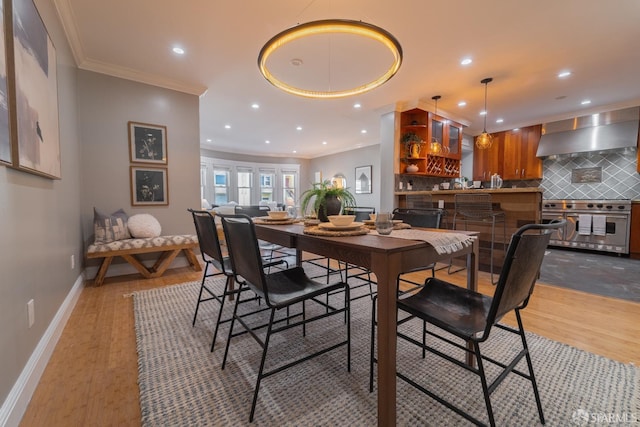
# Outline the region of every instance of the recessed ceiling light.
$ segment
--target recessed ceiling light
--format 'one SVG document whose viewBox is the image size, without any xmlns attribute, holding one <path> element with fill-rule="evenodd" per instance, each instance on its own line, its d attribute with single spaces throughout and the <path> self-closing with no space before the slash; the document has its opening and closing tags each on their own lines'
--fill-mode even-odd
<svg viewBox="0 0 640 427">
<path fill-rule="evenodd" d="M 359 103 L 355 103 L 353 106 L 353 108 L 357 108 L 355 109 L 361 108 L 361 104 Z"/>
<path fill-rule="evenodd" d="M 583 100 L 581 103 L 581 105 L 587 105 L 591 103 L 591 100 Z"/>
<path fill-rule="evenodd" d="M 251 108 L 255 109 L 259 109 L 260 108 L 259 104 L 255 103 L 254 102 L 251 106 Z"/>
<path fill-rule="evenodd" d="M 460 101 L 458 104 L 459 107 L 463 107 L 467 105 L 466 101 Z"/>
<path fill-rule="evenodd" d="M 362 129 L 361 132 L 362 134 L 366 134 L 367 132 L 367 130 L 366 129 Z"/>
<path fill-rule="evenodd" d="M 327 145 L 327 141 L 323 141 L 322 144 L 323 145 Z"/>
<path fill-rule="evenodd" d="M 297 125 L 296 130 L 301 131 L 302 130 L 302 126 L 298 126 Z"/>
<path fill-rule="evenodd" d="M 267 144 L 270 144 L 270 140 L 265 140 L 266 145 Z"/>
<path fill-rule="evenodd" d="M 210 139 L 206 139 L 206 142 L 212 142 L 212 140 Z"/>
<path fill-rule="evenodd" d="M 293 150 L 294 155 L 296 152 L 297 154 L 297 150 Z"/>
<path fill-rule="evenodd" d="M 224 129 L 229 129 L 232 127 L 228 124 L 227 123 L 224 127 L 226 128 Z"/>
<path fill-rule="evenodd" d="M 569 71 L 563 71 L 558 74 L 558 78 L 565 78 L 571 75 L 572 73 Z"/>
<path fill-rule="evenodd" d="M 470 58 L 465 58 L 461 60 L 460 64 L 464 66 L 468 65 L 472 63 L 472 59 Z"/>
<path fill-rule="evenodd" d="M 499 117 L 496 121 L 496 123 L 503 123 L 504 121 L 504 119 L 500 118 Z"/>
<path fill-rule="evenodd" d="M 487 111 L 481 111 L 479 114 L 482 116 L 486 115 L 487 113 Z"/>
<path fill-rule="evenodd" d="M 185 53 L 184 49 L 181 48 L 176 46 L 177 47 L 173 47 L 172 50 L 175 53 L 181 55 Z"/>
</svg>

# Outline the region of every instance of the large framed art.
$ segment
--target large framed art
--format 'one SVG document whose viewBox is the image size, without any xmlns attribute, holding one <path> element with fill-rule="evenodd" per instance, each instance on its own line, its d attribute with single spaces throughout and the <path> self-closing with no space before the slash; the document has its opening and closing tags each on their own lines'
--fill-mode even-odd
<svg viewBox="0 0 640 427">
<path fill-rule="evenodd" d="M 3 2 L 0 0 L 0 98 L 5 102 L 0 102 L 0 163 L 5 164 L 12 164 L 10 133 L 8 100 L 7 79 L 6 44 L 4 36 L 5 32 L 4 17 L 4 9 Z"/>
<path fill-rule="evenodd" d="M 52 41 L 33 1 L 29 0 L 10 0 L 5 2 L 7 14 L 11 13 L 11 19 L 4 20 L 11 26 L 6 33 L 9 63 L 8 71 L 10 100 L 12 167 L 53 179 L 61 179 L 60 143 L 59 137 L 56 51 Z"/>
<path fill-rule="evenodd" d="M 166 126 L 141 123 L 132 122 L 128 122 L 129 132 L 130 162 L 134 163 L 167 164 L 167 131 Z"/>
<path fill-rule="evenodd" d="M 355 167 L 355 194 L 365 194 L 372 193 L 372 168 L 371 164 L 366 166 Z"/>
</svg>

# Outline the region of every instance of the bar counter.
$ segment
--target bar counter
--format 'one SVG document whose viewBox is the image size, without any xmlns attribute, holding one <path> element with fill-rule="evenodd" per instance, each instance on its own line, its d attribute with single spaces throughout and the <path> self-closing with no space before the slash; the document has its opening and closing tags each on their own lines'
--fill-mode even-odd
<svg viewBox="0 0 640 427">
<path fill-rule="evenodd" d="M 414 191 L 395 191 L 395 207 L 407 207 L 406 195 L 416 196 L 423 195 L 432 197 L 433 207 L 438 207 L 438 202 L 442 199 L 446 213 L 442 224 L 442 228 L 452 228 L 454 212 L 454 195 L 461 194 L 486 193 L 491 194 L 493 206 L 505 212 L 506 229 L 505 244 L 508 244 L 511 235 L 521 226 L 530 223 L 541 223 L 542 200 L 543 190 L 536 187 L 525 188 L 478 189 L 460 190 Z M 479 224 L 469 224 L 469 230 L 480 231 L 480 245 L 483 250 L 480 255 L 480 270 L 489 271 L 489 252 L 491 233 L 490 226 Z M 499 273 L 504 257 L 503 241 L 501 225 L 496 225 L 496 238 L 494 254 L 494 272 Z"/>
</svg>

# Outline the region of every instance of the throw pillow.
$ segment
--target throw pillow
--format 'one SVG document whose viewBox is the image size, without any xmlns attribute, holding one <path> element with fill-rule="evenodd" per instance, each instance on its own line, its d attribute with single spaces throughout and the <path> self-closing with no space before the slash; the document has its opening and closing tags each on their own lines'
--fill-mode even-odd
<svg viewBox="0 0 640 427">
<path fill-rule="evenodd" d="M 149 214 L 136 214 L 128 218 L 128 226 L 131 236 L 135 238 L 141 238 L 158 237 L 161 233 L 161 226 L 156 218 Z"/>
<path fill-rule="evenodd" d="M 128 217 L 124 210 L 120 209 L 109 215 L 104 214 L 100 212 L 94 207 L 94 238 L 95 244 L 108 243 L 119 240 L 131 238 L 127 226 L 127 221 Z"/>
</svg>

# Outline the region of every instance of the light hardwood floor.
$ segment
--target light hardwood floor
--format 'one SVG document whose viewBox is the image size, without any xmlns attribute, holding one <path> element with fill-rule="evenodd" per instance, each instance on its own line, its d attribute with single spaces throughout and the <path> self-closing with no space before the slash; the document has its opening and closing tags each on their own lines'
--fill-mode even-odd
<svg viewBox="0 0 640 427">
<path fill-rule="evenodd" d="M 141 419 L 137 381 L 137 357 L 131 292 L 201 279 L 201 274 L 186 267 L 168 271 L 163 278 L 145 280 L 138 275 L 108 278 L 103 286 L 95 288 L 89 283 L 83 290 L 22 420 L 21 426 L 139 426 Z M 529 331 L 622 362 L 640 364 L 640 304 L 573 291 L 538 283 L 529 305 L 523 313 L 525 328 Z M 480 273 L 480 291 L 491 295 L 494 287 L 489 284 L 488 274 Z M 448 275 L 443 270 L 437 275 L 463 285 L 465 278 L 465 272 Z M 513 318 L 506 318 L 507 323 L 514 322 Z"/>
</svg>

